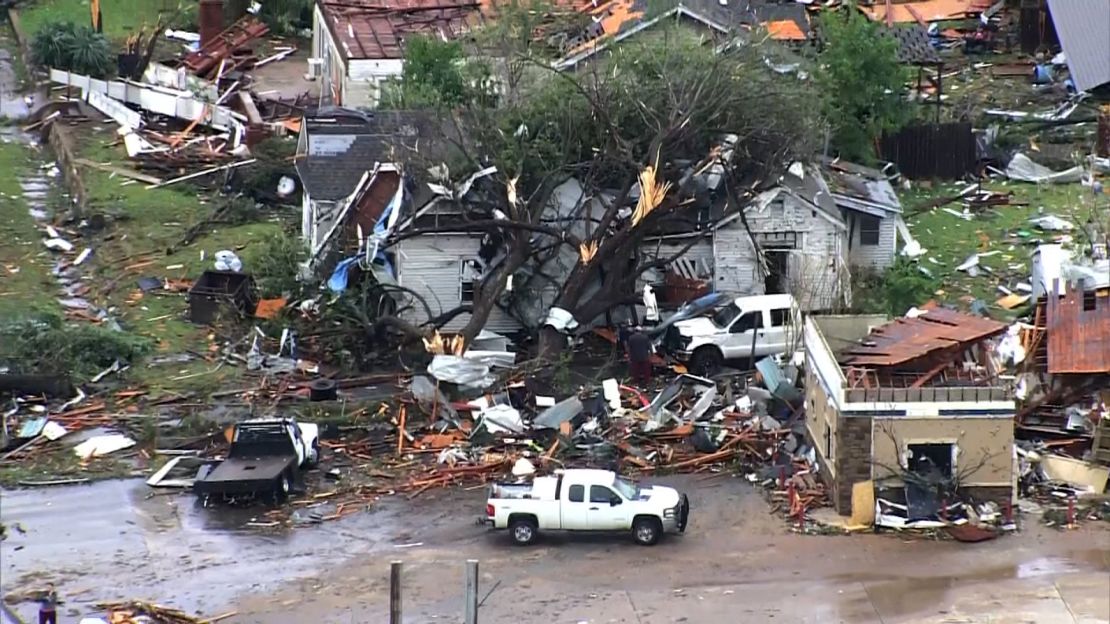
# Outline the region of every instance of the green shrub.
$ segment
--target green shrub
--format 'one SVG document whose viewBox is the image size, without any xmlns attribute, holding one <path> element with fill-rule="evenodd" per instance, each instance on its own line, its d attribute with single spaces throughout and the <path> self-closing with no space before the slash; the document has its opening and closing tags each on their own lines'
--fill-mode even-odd
<svg viewBox="0 0 1110 624">
<path fill-rule="evenodd" d="M 301 269 L 301 263 L 307 259 L 307 249 L 305 244 L 298 236 L 284 231 L 281 235 L 268 239 L 262 247 L 251 255 L 250 264 L 255 282 L 260 294 L 264 298 L 287 296 L 295 296 L 300 293 L 304 286 L 298 279 Z"/>
<path fill-rule="evenodd" d="M 84 324 L 69 325 L 59 316 L 51 314 L 40 314 L 0 326 L 0 366 L 7 367 L 13 372 L 28 374 L 66 374 L 77 380 L 87 379 L 118 361 L 129 364 L 150 351 L 152 345 L 148 339 L 96 325 Z"/>
<path fill-rule="evenodd" d="M 903 316 L 911 307 L 919 306 L 929 300 L 938 287 L 937 281 L 921 272 L 917 264 L 900 256 L 891 267 L 881 273 L 871 273 L 859 275 L 854 281 L 853 306 L 857 312 L 874 313 L 883 313 L 893 316 Z"/>
</svg>

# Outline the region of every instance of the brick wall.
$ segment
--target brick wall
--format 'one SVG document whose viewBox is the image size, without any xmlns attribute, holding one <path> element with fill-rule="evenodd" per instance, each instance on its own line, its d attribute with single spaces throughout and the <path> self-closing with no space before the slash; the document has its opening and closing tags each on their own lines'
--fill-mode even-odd
<svg viewBox="0 0 1110 624">
<path fill-rule="evenodd" d="M 854 483 L 871 480 L 872 419 L 868 417 L 854 416 L 840 416 L 837 424 L 835 444 L 835 478 L 832 484 L 832 496 L 835 509 L 842 515 L 849 515 L 851 511 L 852 487 Z"/>
</svg>

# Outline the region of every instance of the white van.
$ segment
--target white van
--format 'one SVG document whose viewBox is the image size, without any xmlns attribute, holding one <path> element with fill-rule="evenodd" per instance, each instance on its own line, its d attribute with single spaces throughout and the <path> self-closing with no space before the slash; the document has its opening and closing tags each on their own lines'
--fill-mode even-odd
<svg viewBox="0 0 1110 624">
<path fill-rule="evenodd" d="M 794 351 L 798 348 L 800 340 L 801 314 L 793 297 L 788 294 L 737 297 L 729 304 L 717 309 L 712 315 L 679 321 L 669 328 L 663 339 L 663 346 L 669 353 L 696 374 L 711 374 L 720 368 L 726 360 L 755 359 Z"/>
</svg>

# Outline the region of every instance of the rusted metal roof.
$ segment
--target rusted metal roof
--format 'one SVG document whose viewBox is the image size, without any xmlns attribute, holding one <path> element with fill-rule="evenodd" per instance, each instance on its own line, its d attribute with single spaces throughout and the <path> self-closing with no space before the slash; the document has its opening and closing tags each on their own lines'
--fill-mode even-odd
<svg viewBox="0 0 1110 624">
<path fill-rule="evenodd" d="M 970 345 L 1003 332 L 1007 329 L 1006 324 L 937 307 L 916 318 L 899 318 L 874 330 L 864 340 L 865 344 L 848 348 L 841 352 L 841 363 L 845 365 L 867 367 L 884 367 L 902 364 L 941 350 Z"/>
<path fill-rule="evenodd" d="M 234 51 L 250 42 L 267 34 L 269 30 L 267 26 L 252 16 L 245 16 L 209 41 L 202 47 L 196 51 L 189 54 L 183 59 L 183 64 L 195 74 L 203 76 L 216 70 L 221 61 L 229 57 Z"/>
<path fill-rule="evenodd" d="M 402 59 L 404 55 L 404 39 L 412 35 L 428 35 L 451 40 L 467 31 L 476 20 L 480 19 L 482 4 L 477 0 L 320 0 L 319 4 L 330 32 L 335 39 L 341 54 L 347 59 Z"/>
<path fill-rule="evenodd" d="M 1050 373 L 1110 373 L 1110 291 L 1104 289 L 1100 291 L 1083 291 L 1078 288 L 1068 288 L 1065 297 L 1047 295 L 1048 368 Z"/>
</svg>

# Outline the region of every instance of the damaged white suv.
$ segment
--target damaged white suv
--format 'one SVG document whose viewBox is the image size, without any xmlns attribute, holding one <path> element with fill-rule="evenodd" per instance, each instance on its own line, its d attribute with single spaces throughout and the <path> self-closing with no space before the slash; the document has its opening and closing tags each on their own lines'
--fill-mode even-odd
<svg viewBox="0 0 1110 624">
<path fill-rule="evenodd" d="M 704 375 L 716 372 L 726 360 L 753 359 L 785 353 L 796 349 L 800 344 L 801 313 L 793 297 L 787 293 L 734 298 L 729 304 L 718 309 L 710 316 L 704 316 L 680 321 L 671 326 L 664 335 L 662 343 L 665 350 L 677 360 L 686 364 L 691 372 Z"/>
</svg>

